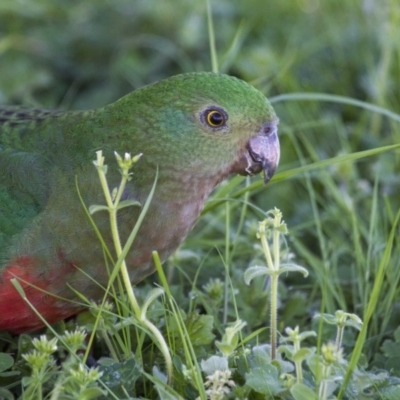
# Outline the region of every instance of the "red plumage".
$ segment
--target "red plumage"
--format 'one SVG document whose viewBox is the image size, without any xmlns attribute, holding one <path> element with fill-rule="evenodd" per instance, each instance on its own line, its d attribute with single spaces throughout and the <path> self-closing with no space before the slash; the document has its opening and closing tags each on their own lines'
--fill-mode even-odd
<svg viewBox="0 0 400 400">
<path fill-rule="evenodd" d="M 11 281 L 13 278 L 17 279 L 24 291 L 29 303 L 33 304 L 37 312 L 50 324 L 73 315 L 77 313 L 81 307 L 75 305 L 71 302 L 68 308 L 68 303 L 62 302 L 55 296 L 47 292 L 47 287 L 56 277 L 49 274 L 42 276 L 31 273 L 35 264 L 32 258 L 25 256 L 21 256 L 4 269 L 0 281 L 1 304 L 0 319 L 0 330 L 7 330 L 14 333 L 20 333 L 29 330 L 35 330 L 44 326 L 43 321 L 39 318 L 37 314 L 17 290 Z"/>
</svg>

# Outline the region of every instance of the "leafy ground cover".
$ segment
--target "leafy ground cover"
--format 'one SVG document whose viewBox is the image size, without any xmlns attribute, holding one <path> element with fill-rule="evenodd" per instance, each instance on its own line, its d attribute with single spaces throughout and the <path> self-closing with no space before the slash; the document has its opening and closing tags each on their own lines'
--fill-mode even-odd
<svg viewBox="0 0 400 400">
<path fill-rule="evenodd" d="M 161 270 L 134 289 L 137 311 L 129 295 L 95 306 L 74 320 L 61 323 L 46 331 L 46 336 L 24 334 L 14 337 L 3 331 L 0 338 L 0 398 L 49 399 L 131 398 L 154 399 L 400 399 L 400 329 L 398 220 L 399 216 L 400 70 L 400 47 L 398 37 L 400 10 L 398 1 L 310 1 L 276 2 L 227 0 L 206 2 L 170 1 L 71 1 L 53 0 L 21 1 L 3 0 L 0 5 L 0 104 L 28 104 L 69 109 L 98 107 L 142 85 L 181 72 L 216 69 L 246 79 L 269 97 L 279 115 L 282 157 L 278 173 L 266 188 L 259 177 L 248 179 L 236 177 L 220 185 L 208 202 L 192 234 Z"/>
</svg>

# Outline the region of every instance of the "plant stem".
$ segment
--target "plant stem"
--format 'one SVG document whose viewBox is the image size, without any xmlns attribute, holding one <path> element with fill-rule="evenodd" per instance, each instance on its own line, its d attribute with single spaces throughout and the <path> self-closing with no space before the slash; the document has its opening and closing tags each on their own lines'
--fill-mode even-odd
<svg viewBox="0 0 400 400">
<path fill-rule="evenodd" d="M 111 357 L 115 362 L 118 362 L 119 360 L 118 355 L 117 355 L 113 345 L 112 344 L 110 339 L 107 334 L 107 332 L 103 332 L 102 335 L 103 339 L 105 342 L 107 346 L 109 351 L 110 351 Z"/>
<path fill-rule="evenodd" d="M 296 375 L 297 383 L 302 383 L 303 379 L 302 368 L 302 362 L 298 360 L 293 362 L 295 363 Z M 300 340 L 296 340 L 293 342 L 294 348 L 294 354 L 296 354 L 300 349 Z"/>
<path fill-rule="evenodd" d="M 266 237 L 265 230 L 263 234 L 261 234 L 261 241 L 264 254 L 266 258 L 268 268 L 272 271 L 275 270 L 270 251 Z"/>
<path fill-rule="evenodd" d="M 271 277 L 271 283 L 270 306 L 270 334 L 271 354 L 271 358 L 273 361 L 276 357 L 277 337 L 277 307 L 278 285 L 278 281 L 279 275 L 274 273 Z"/>
<path fill-rule="evenodd" d="M 110 225 L 115 251 L 118 258 L 122 252 L 122 247 L 119 235 L 117 217 L 117 210 L 118 202 L 126 185 L 127 177 L 123 174 L 121 181 L 115 200 L 112 199 L 105 175 L 104 169 L 98 169 L 100 180 L 105 197 L 109 212 Z M 140 308 L 133 291 L 126 265 L 125 260 L 122 260 L 120 270 L 125 288 L 134 312 L 136 316 L 140 316 Z"/>
<path fill-rule="evenodd" d="M 230 227 L 230 207 L 229 202 L 226 202 L 226 209 L 225 240 L 225 269 L 224 292 L 224 297 L 223 320 L 223 324 L 226 325 L 228 320 L 229 292 L 229 281 L 230 259 L 229 251 L 230 249 L 230 235 L 229 231 Z"/>
<path fill-rule="evenodd" d="M 337 349 L 340 349 L 343 337 L 344 330 L 344 326 L 340 325 L 338 325 L 337 328 L 337 332 L 335 344 L 336 344 Z"/>
<path fill-rule="evenodd" d="M 278 285 L 279 273 L 278 275 L 279 264 L 279 260 L 276 268 L 276 260 L 274 264 L 272 259 L 271 254 L 266 235 L 265 223 L 260 223 L 260 227 L 259 231 L 261 243 L 268 267 L 271 272 L 270 275 L 271 282 L 270 303 L 270 334 L 271 356 L 272 361 L 276 358 L 277 336 L 277 307 Z M 275 246 L 275 234 L 274 236 L 274 248 Z M 274 259 L 277 257 L 274 253 Z M 278 251 L 279 253 L 279 246 Z M 274 252 L 275 254 L 275 247 Z M 278 238 L 279 241 L 279 235 Z"/>
<path fill-rule="evenodd" d="M 217 73 L 219 72 L 218 63 L 218 61 L 216 49 L 215 40 L 214 28 L 212 18 L 212 13 L 211 9 L 210 2 L 209 0 L 206 0 L 207 12 L 208 27 L 209 41 L 211 58 L 212 68 L 212 72 Z"/>
<path fill-rule="evenodd" d="M 331 366 L 324 365 L 322 368 L 322 379 L 319 386 L 319 400 L 326 400 L 327 396 L 327 379 L 330 375 Z"/>
<path fill-rule="evenodd" d="M 274 270 L 277 271 L 279 270 L 280 262 L 280 233 L 278 229 L 276 229 L 280 226 L 281 220 L 281 216 L 280 214 L 275 216 L 274 221 L 273 239 L 273 252 Z"/>
<path fill-rule="evenodd" d="M 276 229 L 280 226 L 281 220 L 281 213 L 277 213 L 274 218 L 273 241 L 273 269 L 275 273 L 271 275 L 271 327 L 271 358 L 273 361 L 276 357 L 277 337 L 277 318 L 278 296 L 278 285 L 280 261 L 280 233 L 278 229 Z M 270 251 L 268 253 L 271 258 Z"/>
</svg>

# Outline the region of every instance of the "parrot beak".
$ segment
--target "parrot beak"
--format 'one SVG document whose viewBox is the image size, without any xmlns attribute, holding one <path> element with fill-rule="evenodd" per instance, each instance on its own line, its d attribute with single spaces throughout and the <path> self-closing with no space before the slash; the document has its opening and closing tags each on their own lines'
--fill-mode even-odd
<svg viewBox="0 0 400 400">
<path fill-rule="evenodd" d="M 246 150 L 239 159 L 236 165 L 236 172 L 243 175 L 252 175 L 257 174 L 262 171 L 264 171 L 264 183 L 266 184 L 273 176 L 278 166 L 280 155 L 280 151 L 279 140 L 277 134 L 277 129 L 278 119 L 263 125 L 259 132 L 249 140 L 246 146 Z M 241 167 L 241 171 L 237 170 Z"/>
</svg>

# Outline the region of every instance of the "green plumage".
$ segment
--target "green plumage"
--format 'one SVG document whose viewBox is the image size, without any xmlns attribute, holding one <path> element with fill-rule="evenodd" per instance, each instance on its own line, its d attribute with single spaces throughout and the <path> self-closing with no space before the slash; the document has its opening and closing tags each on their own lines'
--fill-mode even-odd
<svg viewBox="0 0 400 400">
<path fill-rule="evenodd" d="M 272 108 L 264 96 L 248 84 L 229 76 L 209 73 L 191 73 L 177 76 L 140 89 L 103 108 L 91 111 L 77 111 L 67 112 L 26 108 L 6 107 L 0 108 L 0 272 L 0 306 L 10 298 L 1 295 L 1 288 L 10 285 L 4 275 L 11 265 L 20 268 L 30 282 L 44 282 L 45 290 L 72 301 L 75 296 L 70 286 L 97 301 L 102 295 L 102 289 L 91 281 L 80 269 L 102 285 L 106 285 L 107 277 L 102 249 L 78 199 L 75 178 L 86 205 L 104 204 L 104 198 L 93 163 L 96 151 L 101 149 L 109 166 L 107 177 L 111 188 L 119 184 L 120 176 L 113 152 L 144 154 L 134 168 L 134 174 L 124 193 L 124 199 L 135 199 L 142 203 L 146 200 L 158 168 L 159 174 L 156 192 L 147 215 L 127 260 L 132 282 L 137 282 L 153 271 L 150 252 L 157 249 L 164 260 L 178 247 L 193 225 L 211 191 L 223 179 L 232 173 L 251 174 L 262 170 L 271 175 L 276 168 L 279 158 L 279 146 L 276 134 L 277 119 Z M 119 227 L 123 242 L 127 238 L 138 216 L 138 208 L 130 207 L 119 212 Z M 112 248 L 107 212 L 99 212 L 93 216 L 107 244 Z M 37 326 L 28 322 L 1 320 L 0 316 L 0 328 L 17 330 Z M 55 308 L 66 311 L 60 313 L 61 318 L 67 314 L 69 302 L 55 300 Z M 221 126 L 213 126 L 212 114 L 217 122 L 224 121 Z M 48 318 L 55 320 L 52 310 Z"/>
</svg>

